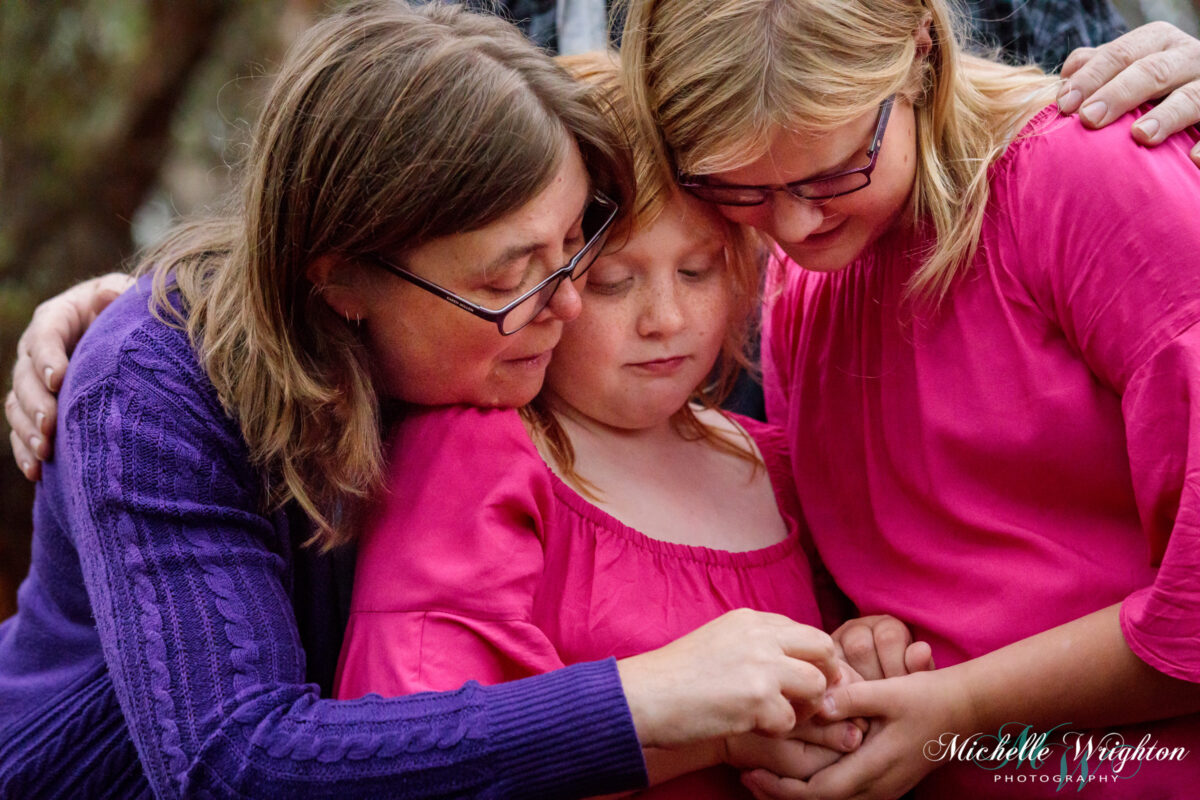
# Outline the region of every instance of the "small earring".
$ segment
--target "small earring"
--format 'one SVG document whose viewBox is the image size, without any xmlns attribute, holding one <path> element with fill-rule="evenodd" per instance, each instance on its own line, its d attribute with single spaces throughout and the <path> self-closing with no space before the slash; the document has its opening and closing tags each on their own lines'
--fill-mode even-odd
<svg viewBox="0 0 1200 800">
<path fill-rule="evenodd" d="M 356 314 L 352 320 L 349 311 L 345 312 L 345 316 L 347 323 L 354 324 L 356 325 L 361 323 L 361 316 Z"/>
</svg>

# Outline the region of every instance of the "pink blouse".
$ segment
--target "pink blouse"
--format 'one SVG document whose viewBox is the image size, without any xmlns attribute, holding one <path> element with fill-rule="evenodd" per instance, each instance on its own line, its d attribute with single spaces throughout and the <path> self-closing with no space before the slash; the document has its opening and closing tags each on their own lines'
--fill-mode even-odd
<svg viewBox="0 0 1200 800">
<path fill-rule="evenodd" d="M 576 662 L 634 655 L 666 644 L 731 609 L 747 607 L 784 614 L 807 624 L 821 625 L 802 537 L 804 533 L 781 430 L 738 417 L 761 451 L 789 534 L 785 541 L 751 552 L 730 552 L 652 540 L 585 500 L 555 475 L 541 459 L 516 411 L 450 407 L 416 411 L 398 426 L 391 441 L 391 490 L 360 542 L 353 598 L 335 689 L 339 698 L 455 689 L 470 679 L 486 684 L 518 679 Z M 713 769 L 686 776 L 646 792 L 655 798 L 746 797 L 731 770 Z"/>
<path fill-rule="evenodd" d="M 882 239 L 847 269 L 817 274 L 777 256 L 764 346 L 769 418 L 787 429 L 799 495 L 820 554 L 839 585 L 864 614 L 889 613 L 911 624 L 914 636 L 931 642 L 939 667 L 961 662 L 1119 602 L 1122 628 L 1130 648 L 1150 666 L 1184 681 L 1200 681 L 1200 323 L 1200 171 L 1187 160 L 1188 138 L 1180 136 L 1151 151 L 1132 143 L 1128 117 L 1094 133 L 1048 109 L 1040 112 L 992 170 L 990 199 L 976 259 L 936 312 L 916 313 L 901 298 L 914 266 L 912 241 Z M 1200 778 L 1200 717 L 1187 717 L 1113 730 L 1134 746 L 1147 734 L 1162 746 L 1190 750 L 1185 759 L 1132 764 L 1120 779 L 1086 784 L 1084 797 L 1183 797 Z M 972 764 L 938 769 L 918 797 L 1053 797 L 1059 783 L 1007 782 Z M 1058 774 L 1059 750 L 1050 769 L 1016 768 L 1014 776 Z"/>
</svg>

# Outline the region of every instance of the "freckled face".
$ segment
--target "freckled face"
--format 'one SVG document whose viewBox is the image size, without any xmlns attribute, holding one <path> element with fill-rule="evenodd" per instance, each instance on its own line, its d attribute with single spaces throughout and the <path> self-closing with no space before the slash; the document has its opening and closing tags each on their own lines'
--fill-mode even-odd
<svg viewBox="0 0 1200 800">
<path fill-rule="evenodd" d="M 598 422 L 624 430 L 643 429 L 665 423 L 708 376 L 721 349 L 733 304 L 727 273 L 723 228 L 711 206 L 683 194 L 677 196 L 648 230 L 637 232 L 619 251 L 600 257 L 588 273 L 581 316 L 566 328 L 547 373 L 547 387 L 561 401 Z"/>
<path fill-rule="evenodd" d="M 540 391 L 550 356 L 561 335 L 564 322 L 579 315 L 580 300 L 576 284 L 564 279 L 547 308 L 527 326 L 509 336 L 501 335 L 495 323 L 477 317 L 399 277 L 377 270 L 362 298 L 368 310 L 364 321 L 370 354 L 380 368 L 386 392 L 394 398 L 421 405 L 468 404 L 482 406 L 515 407 L 529 402 Z M 562 165 L 545 189 L 524 206 L 481 229 L 435 239 L 407 254 L 401 261 L 406 269 L 486 308 L 501 308 L 566 263 L 582 245 L 581 216 L 589 195 L 589 179 L 576 146 L 569 143 Z"/>
<path fill-rule="evenodd" d="M 834 271 L 846 266 L 896 222 L 909 203 L 915 179 L 916 157 L 915 119 L 911 103 L 896 98 L 868 187 L 817 205 L 778 191 L 761 205 L 748 207 L 718 206 L 722 214 L 733 221 L 750 225 L 769 235 L 799 266 L 818 271 Z M 745 167 L 708 176 L 715 182 L 734 184 L 777 186 L 865 165 L 878 113 L 873 111 L 821 135 L 800 134 L 780 128 L 772 136 L 767 154 Z"/>
</svg>

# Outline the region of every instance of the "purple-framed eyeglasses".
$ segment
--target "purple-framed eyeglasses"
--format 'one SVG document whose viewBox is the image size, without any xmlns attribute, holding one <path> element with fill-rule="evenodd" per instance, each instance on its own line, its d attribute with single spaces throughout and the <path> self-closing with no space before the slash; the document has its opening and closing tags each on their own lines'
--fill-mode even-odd
<svg viewBox="0 0 1200 800">
<path fill-rule="evenodd" d="M 583 214 L 580 227 L 586 244 L 562 267 L 555 270 L 530 290 L 498 309 L 490 309 L 452 292 L 381 257 L 373 254 L 366 257 L 374 264 L 478 317 L 495 323 L 502 335 L 511 335 L 532 322 L 548 305 L 564 279 L 576 280 L 583 275 L 599 255 L 610 228 L 619 210 L 619 205 L 599 191 L 594 191 Z"/>
<path fill-rule="evenodd" d="M 894 100 L 894 95 L 884 100 L 880 106 L 874 133 L 867 151 L 869 162 L 864 166 L 820 177 L 801 180 L 777 186 L 712 183 L 706 176 L 694 176 L 681 173 L 677 178 L 679 186 L 702 200 L 720 205 L 735 206 L 754 206 L 762 204 L 775 192 L 784 192 L 808 201 L 820 202 L 861 190 L 870 184 Z"/>
</svg>

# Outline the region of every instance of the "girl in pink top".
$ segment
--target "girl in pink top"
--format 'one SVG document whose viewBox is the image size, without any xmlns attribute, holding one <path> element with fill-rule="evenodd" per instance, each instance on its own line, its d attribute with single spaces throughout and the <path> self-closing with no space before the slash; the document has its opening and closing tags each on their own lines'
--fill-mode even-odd
<svg viewBox="0 0 1200 800">
<path fill-rule="evenodd" d="M 555 350 L 544 391 L 535 404 L 520 411 L 456 407 L 415 410 L 396 428 L 391 444 L 391 490 L 360 544 L 351 614 L 337 678 L 338 697 L 455 689 L 469 679 L 491 684 L 525 677 L 579 661 L 638 654 L 661 646 L 733 609 L 752 607 L 820 627 L 822 622 L 782 431 L 753 420 L 720 412 L 710 379 L 719 355 L 728 378 L 758 297 L 759 251 L 748 235 L 723 222 L 707 205 L 672 190 L 670 178 L 645 159 L 639 168 L 637 229 L 614 253 L 601 256 L 588 272 L 583 310 Z M 723 761 L 743 767 L 761 763 L 782 745 L 748 736 L 679 753 L 647 753 L 652 783 L 697 769 L 647 792 L 656 798 L 749 797 L 733 769 L 714 766 Z M 604 86 L 611 105 L 621 105 L 615 62 L 599 53 L 573 62 L 578 73 Z M 806 734 L 842 751 L 858 743 L 859 730 L 843 725 Z M 826 749 L 816 766 L 839 755 Z"/>
<path fill-rule="evenodd" d="M 647 130 L 656 124 L 687 188 L 733 220 L 763 229 L 777 244 L 764 341 L 769 416 L 786 427 L 799 496 L 823 561 L 862 613 L 893 613 L 932 643 L 939 671 L 853 685 L 833 693 L 838 713 L 876 717 L 861 749 L 804 782 L 760 773 L 751 779 L 764 797 L 896 797 L 937 768 L 917 789 L 917 797 L 1034 797 L 1078 790 L 1088 797 L 1193 797 L 1200 774 L 1200 349 L 1200 176 L 1187 157 L 1195 137 L 1178 136 L 1153 152 L 1134 145 L 1123 126 L 1090 133 L 1056 112 L 1054 81 L 1035 70 L 1005 67 L 960 54 L 943 0 L 715 0 L 634 2 L 624 45 Z M 1018 748 L 1026 730 L 1026 748 L 997 754 L 997 739 Z M 1049 732 L 1044 748 L 1030 737 Z"/>
</svg>

